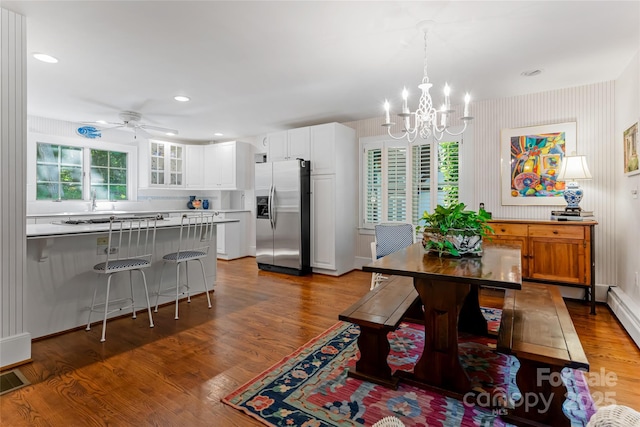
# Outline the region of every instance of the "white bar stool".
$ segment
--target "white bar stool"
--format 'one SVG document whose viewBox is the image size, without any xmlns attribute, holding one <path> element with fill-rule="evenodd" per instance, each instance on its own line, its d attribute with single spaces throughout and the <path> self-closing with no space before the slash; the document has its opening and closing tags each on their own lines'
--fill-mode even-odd
<svg viewBox="0 0 640 427">
<path fill-rule="evenodd" d="M 212 308 L 204 266 L 201 259 L 208 257 L 211 239 L 213 235 L 213 231 L 216 226 L 213 222 L 215 213 L 209 214 L 201 213 L 203 214 L 193 215 L 184 214 L 182 217 L 178 250 L 163 256 L 163 266 L 161 272 L 156 299 L 155 312 L 158 311 L 159 296 L 164 295 L 175 295 L 175 319 L 179 319 L 178 312 L 178 304 L 180 296 L 186 294 L 188 303 L 190 303 L 190 290 L 188 268 L 188 261 L 198 261 L 201 267 L 205 291 L 208 303 L 208 308 Z M 172 263 L 176 264 L 176 282 L 175 289 L 161 290 L 164 270 L 167 263 Z M 185 263 L 186 285 L 180 285 L 180 264 Z"/>
<path fill-rule="evenodd" d="M 138 217 L 120 218 L 112 216 L 109 223 L 108 245 L 105 251 L 105 261 L 95 265 L 92 270 L 99 274 L 107 276 L 105 300 L 100 304 L 95 304 L 99 282 L 96 283 L 89 314 L 86 330 L 90 330 L 92 312 L 101 311 L 98 307 L 104 305 L 103 316 L 103 324 L 101 342 L 105 342 L 107 315 L 123 310 L 131 308 L 132 312 L 132 318 L 136 319 L 136 312 L 132 276 L 133 271 L 139 271 L 142 276 L 149 317 L 150 327 L 154 327 L 144 269 L 150 267 L 155 245 L 156 225 L 157 217 Z M 129 277 L 131 297 L 109 301 L 111 282 L 113 274 L 129 271 Z M 126 306 L 120 306 L 116 309 L 109 310 L 109 304 L 129 302 Z"/>
</svg>

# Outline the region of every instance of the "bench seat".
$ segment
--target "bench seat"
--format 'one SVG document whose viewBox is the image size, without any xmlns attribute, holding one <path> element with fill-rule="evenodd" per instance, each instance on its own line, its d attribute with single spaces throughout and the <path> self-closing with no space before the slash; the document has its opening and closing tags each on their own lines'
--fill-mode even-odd
<svg viewBox="0 0 640 427">
<path fill-rule="evenodd" d="M 360 358 L 357 362 L 354 370 L 350 369 L 348 375 L 352 377 L 376 383 L 392 388 L 397 388 L 398 378 L 392 377 L 387 361 L 390 350 L 387 334 L 397 328 L 405 316 L 410 316 L 418 319 L 422 317 L 420 313 L 420 298 L 413 284 L 413 279 L 409 277 L 397 276 L 391 276 L 377 287 L 370 291 L 358 301 L 339 315 L 339 319 L 359 325 L 361 330 L 358 340 L 358 345 L 360 352 Z"/>
<path fill-rule="evenodd" d="M 525 402 L 528 396 L 544 396 L 544 400 L 551 398 L 550 406 L 545 409 L 543 399 L 537 399 L 539 404 L 517 405 L 507 416 L 508 421 L 518 425 L 541 425 L 570 426 L 570 421 L 563 415 L 562 406 L 567 391 L 560 379 L 560 372 L 565 367 L 577 369 L 589 370 L 589 364 L 570 316 L 558 287 L 523 282 L 521 290 L 506 290 L 497 346 L 498 351 L 516 356 L 521 364 L 515 379 Z"/>
</svg>

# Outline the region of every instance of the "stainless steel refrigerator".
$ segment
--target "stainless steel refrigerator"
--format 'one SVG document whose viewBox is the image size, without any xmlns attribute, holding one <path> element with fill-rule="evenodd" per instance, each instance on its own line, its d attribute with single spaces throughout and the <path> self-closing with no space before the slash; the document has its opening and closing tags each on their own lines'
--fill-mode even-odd
<svg viewBox="0 0 640 427">
<path fill-rule="evenodd" d="M 303 276 L 311 271 L 310 262 L 310 162 L 301 160 L 286 161 L 255 164 L 256 222 L 256 259 L 259 269 Z"/>
</svg>

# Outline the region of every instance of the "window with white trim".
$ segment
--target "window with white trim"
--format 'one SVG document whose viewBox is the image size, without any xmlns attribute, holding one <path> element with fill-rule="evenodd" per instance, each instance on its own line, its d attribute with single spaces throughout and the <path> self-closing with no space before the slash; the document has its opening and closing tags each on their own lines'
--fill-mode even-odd
<svg viewBox="0 0 640 427">
<path fill-rule="evenodd" d="M 363 142 L 363 175 L 362 196 L 363 227 L 371 229 L 376 223 L 399 221 L 417 224 L 425 210 L 431 212 L 438 203 L 447 206 L 458 203 L 460 194 L 460 144 L 459 140 L 441 141 L 430 141 L 420 144 L 412 145 L 405 141 L 387 140 Z"/>
<path fill-rule="evenodd" d="M 55 144 L 38 142 L 36 146 L 36 200 L 89 200 L 94 190 L 97 200 L 128 200 L 130 191 L 129 180 L 130 171 L 128 170 L 129 152 L 98 149 L 76 145 Z"/>
</svg>

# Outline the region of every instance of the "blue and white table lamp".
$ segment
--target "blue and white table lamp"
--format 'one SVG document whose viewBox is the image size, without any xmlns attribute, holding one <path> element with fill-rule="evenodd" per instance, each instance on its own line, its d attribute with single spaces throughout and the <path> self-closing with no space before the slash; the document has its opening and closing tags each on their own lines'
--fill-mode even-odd
<svg viewBox="0 0 640 427">
<path fill-rule="evenodd" d="M 580 155 L 573 153 L 569 156 L 565 156 L 562 161 L 560 171 L 557 177 L 557 180 L 566 182 L 564 193 L 564 197 L 567 203 L 565 211 L 578 212 L 582 211 L 579 204 L 583 196 L 583 191 L 579 186 L 577 180 L 591 179 L 592 177 L 586 162 L 586 156 Z"/>
</svg>

